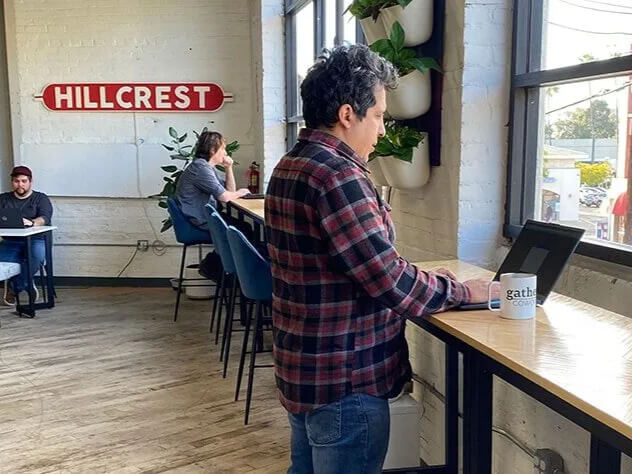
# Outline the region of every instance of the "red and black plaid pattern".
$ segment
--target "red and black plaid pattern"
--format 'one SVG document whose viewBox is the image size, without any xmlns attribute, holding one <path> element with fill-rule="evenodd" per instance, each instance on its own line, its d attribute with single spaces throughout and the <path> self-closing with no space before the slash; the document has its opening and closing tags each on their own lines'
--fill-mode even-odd
<svg viewBox="0 0 632 474">
<path fill-rule="evenodd" d="M 309 411 L 338 400 L 354 391 L 380 397 L 394 396 L 411 376 L 407 345 L 404 336 L 404 318 L 419 316 L 458 305 L 469 293 L 463 285 L 438 274 L 422 272 L 399 255 L 394 246 L 395 235 L 387 204 L 382 201 L 368 177 L 366 168 L 351 148 L 331 135 L 316 130 L 302 129 L 296 145 L 276 166 L 268 186 L 265 203 L 266 234 L 273 279 L 273 312 L 275 372 L 281 402 L 288 411 L 294 413 Z"/>
</svg>

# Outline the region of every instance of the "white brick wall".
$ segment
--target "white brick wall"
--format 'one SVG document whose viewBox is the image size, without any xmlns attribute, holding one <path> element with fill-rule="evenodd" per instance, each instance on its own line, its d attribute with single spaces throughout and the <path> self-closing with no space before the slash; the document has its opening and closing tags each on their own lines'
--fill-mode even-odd
<svg viewBox="0 0 632 474">
<path fill-rule="evenodd" d="M 22 1 L 8 0 L 6 4 L 8 62 L 15 162 L 33 166 L 36 188 L 55 196 L 56 225 L 63 225 L 56 239 L 57 270 L 60 275 L 110 276 L 122 268 L 133 248 L 89 246 L 104 241 L 135 246 L 136 239 L 156 240 L 149 221 L 158 229 L 166 211 L 158 209 L 154 202 L 138 200 L 161 190 L 163 173 L 159 167 L 171 161 L 160 144 L 169 140 L 167 130 L 170 125 L 182 132 L 207 126 L 220 130 L 227 138 L 240 140 L 241 148 L 236 156 L 238 185 L 245 182 L 244 173 L 252 160 L 263 162 L 262 153 L 266 144 L 266 154 L 276 154 L 273 143 L 284 138 L 270 122 L 264 127 L 262 109 L 270 120 L 283 113 L 284 96 L 277 95 L 277 89 L 284 89 L 282 71 L 280 84 L 275 77 L 279 54 L 283 55 L 283 24 L 275 15 L 282 0 L 258 2 L 246 0 L 185 0 L 174 2 L 163 0 L 74 0 Z M 33 98 L 48 82 L 166 82 L 211 81 L 221 83 L 236 99 L 216 113 L 113 113 L 49 112 Z M 172 276 L 180 252 L 171 251 L 164 255 L 139 254 L 126 276 Z M 271 76 L 257 74 L 257 64 L 261 64 L 261 11 L 265 13 L 265 39 L 274 45 L 275 51 L 268 51 Z M 86 248 L 65 246 L 79 235 Z M 170 231 L 157 237 L 168 242 L 174 241 Z M 89 196 L 93 198 L 77 200 L 74 196 Z M 136 198 L 123 200 L 102 198 Z"/>
<path fill-rule="evenodd" d="M 286 100 L 285 71 L 284 0 L 261 0 L 261 74 L 263 79 L 262 84 L 263 158 L 263 177 L 262 192 L 266 189 L 269 178 L 274 168 L 286 150 L 285 104 Z"/>
</svg>

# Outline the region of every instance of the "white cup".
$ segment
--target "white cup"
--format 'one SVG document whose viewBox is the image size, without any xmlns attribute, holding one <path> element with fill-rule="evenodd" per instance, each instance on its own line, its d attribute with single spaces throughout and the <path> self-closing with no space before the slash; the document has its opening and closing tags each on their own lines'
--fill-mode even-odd
<svg viewBox="0 0 632 474">
<path fill-rule="evenodd" d="M 492 311 L 500 311 L 500 316 L 507 319 L 529 319 L 534 317 L 536 313 L 537 291 L 537 276 L 533 274 L 523 273 L 506 273 L 500 275 L 500 282 L 494 281 L 490 283 L 488 291 L 488 308 Z M 500 285 L 500 309 L 495 309 L 491 307 L 491 293 L 494 285 Z"/>
</svg>

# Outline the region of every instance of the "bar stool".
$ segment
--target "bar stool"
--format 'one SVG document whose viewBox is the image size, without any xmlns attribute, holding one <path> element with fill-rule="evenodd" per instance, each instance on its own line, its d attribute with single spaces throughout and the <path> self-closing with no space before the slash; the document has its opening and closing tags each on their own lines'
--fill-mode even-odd
<svg viewBox="0 0 632 474">
<path fill-rule="evenodd" d="M 208 217 L 209 229 L 216 249 L 221 259 L 223 270 L 220 286 L 222 287 L 219 305 L 216 300 L 213 306 L 213 311 L 211 317 L 210 329 L 212 328 L 215 317 L 216 310 L 219 306 L 219 313 L 217 321 L 216 344 L 218 339 L 222 312 L 222 305 L 226 299 L 226 289 L 230 284 L 230 292 L 226 312 L 222 342 L 220 353 L 220 361 L 224 361 L 223 370 L 223 377 L 226 377 L 229 355 L 235 304 L 235 299 L 238 281 L 232 254 L 227 238 L 227 234 L 228 226 L 220 215 L 209 203 L 205 207 Z"/>
<path fill-rule="evenodd" d="M 172 198 L 167 198 L 167 205 L 168 211 L 171 217 L 176 239 L 178 243 L 183 244 L 183 248 L 179 276 L 177 293 L 174 316 L 174 322 L 177 321 L 181 292 L 182 292 L 183 273 L 187 248 L 192 245 L 207 244 L 213 244 L 209 232 L 199 229 L 192 224 L 182 212 L 178 202 Z M 205 278 L 188 278 L 187 281 L 201 280 L 205 280 Z"/>
<path fill-rule="evenodd" d="M 262 338 L 263 330 L 264 305 L 269 305 L 272 299 L 272 278 L 269 264 L 239 230 L 232 226 L 228 226 L 227 237 L 232 254 L 238 279 L 239 278 L 242 292 L 248 299 L 256 302 L 254 331 L 250 356 L 245 416 L 244 423 L 248 424 L 255 368 L 273 367 L 273 365 L 256 365 L 257 341 Z M 237 380 L 235 401 L 238 398 L 252 319 L 252 309 L 248 313 L 244 334 Z"/>
</svg>

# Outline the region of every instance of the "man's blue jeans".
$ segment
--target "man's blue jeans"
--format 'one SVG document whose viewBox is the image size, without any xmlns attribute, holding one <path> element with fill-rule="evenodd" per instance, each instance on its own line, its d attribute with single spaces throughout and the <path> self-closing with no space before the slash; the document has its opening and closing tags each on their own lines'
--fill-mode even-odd
<svg viewBox="0 0 632 474">
<path fill-rule="evenodd" d="M 0 243 L 0 261 L 7 262 L 21 263 L 21 274 L 11 279 L 12 289 L 15 294 L 27 289 L 26 245 L 26 239 L 19 240 L 2 240 Z M 40 265 L 44 263 L 45 259 L 45 240 L 32 238 L 31 241 L 31 262 L 32 274 L 35 275 L 39 270 Z"/>
<path fill-rule="evenodd" d="M 390 425 L 390 418 L 388 400 L 358 393 L 349 395 L 341 400 L 307 413 L 289 414 L 291 433 L 291 464 L 287 474 L 377 474 L 381 472 L 388 445 Z"/>
</svg>

